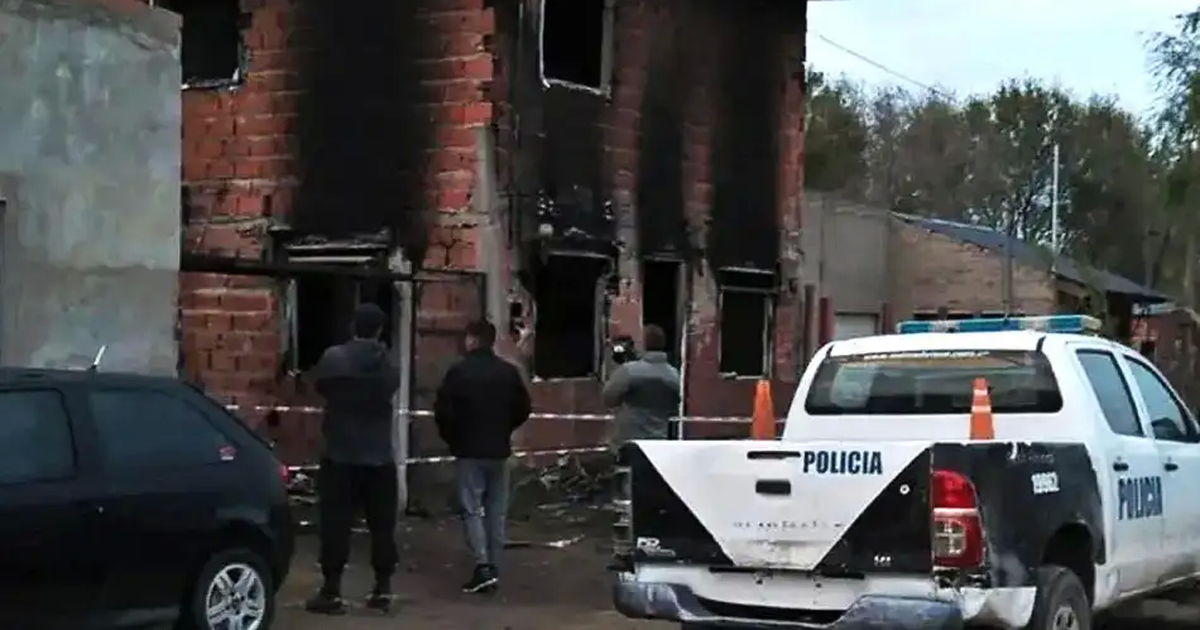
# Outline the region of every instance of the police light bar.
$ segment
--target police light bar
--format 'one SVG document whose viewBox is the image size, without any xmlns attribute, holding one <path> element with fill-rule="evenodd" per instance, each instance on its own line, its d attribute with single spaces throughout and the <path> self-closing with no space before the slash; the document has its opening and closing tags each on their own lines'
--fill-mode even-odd
<svg viewBox="0 0 1200 630">
<path fill-rule="evenodd" d="M 1098 334 L 1102 327 L 1099 319 L 1085 315 L 1057 315 L 1053 316 L 964 319 L 960 320 L 904 321 L 898 323 L 896 329 L 899 334 L 950 332 L 989 332 L 1027 330 L 1051 333 L 1086 334 Z"/>
</svg>

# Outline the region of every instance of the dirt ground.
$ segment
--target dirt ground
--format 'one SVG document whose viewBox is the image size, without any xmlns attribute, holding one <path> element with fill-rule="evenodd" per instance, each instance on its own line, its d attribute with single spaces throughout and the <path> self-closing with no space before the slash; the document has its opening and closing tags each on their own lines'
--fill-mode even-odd
<svg viewBox="0 0 1200 630">
<path fill-rule="evenodd" d="M 370 585 L 366 535 L 357 535 L 344 593 L 354 606 L 350 614 L 343 617 L 314 616 L 303 611 L 302 603 L 319 585 L 315 538 L 311 535 L 302 537 L 290 578 L 281 592 L 276 628 L 287 630 L 381 630 L 402 627 L 411 630 L 649 630 L 676 628 L 671 624 L 628 620 L 612 610 L 603 535 L 595 526 L 550 529 L 543 525 L 515 523 L 511 538 L 541 543 L 574 538 L 583 530 L 591 534 L 561 549 L 532 546 L 507 550 L 501 591 L 489 596 L 464 595 L 458 591 L 470 567 L 464 551 L 458 522 L 452 518 L 428 520 L 409 519 L 401 529 L 402 561 L 396 584 L 398 598 L 396 608 L 386 616 L 361 606 Z M 1151 625 L 1160 630 L 1195 629 L 1200 623 L 1200 592 L 1185 594 L 1184 602 L 1150 601 L 1123 611 L 1103 626 L 1105 630 L 1139 630 Z"/>
<path fill-rule="evenodd" d="M 459 522 L 452 518 L 428 520 L 410 519 L 400 528 L 401 568 L 396 580 L 397 601 L 394 610 L 386 616 L 364 608 L 362 602 L 371 585 L 366 535 L 357 535 L 344 590 L 353 607 L 349 615 L 342 617 L 314 616 L 303 611 L 303 600 L 314 592 L 320 581 L 314 536 L 302 537 L 291 574 L 280 595 L 276 627 L 287 630 L 368 630 L 403 627 L 412 630 L 472 629 L 503 630 L 622 630 L 668 628 L 672 625 L 627 620 L 612 610 L 602 537 L 596 533 L 559 549 L 533 546 L 509 549 L 506 553 L 500 590 L 492 595 L 464 595 L 459 591 L 471 568 L 464 549 Z M 510 538 L 537 543 L 579 536 L 580 527 L 567 534 L 524 523 L 513 524 Z"/>
</svg>

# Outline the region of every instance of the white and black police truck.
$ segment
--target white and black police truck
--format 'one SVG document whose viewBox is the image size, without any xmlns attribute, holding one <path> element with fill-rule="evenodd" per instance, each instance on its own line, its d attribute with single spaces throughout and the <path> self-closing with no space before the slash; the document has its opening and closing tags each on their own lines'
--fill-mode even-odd
<svg viewBox="0 0 1200 630">
<path fill-rule="evenodd" d="M 1178 395 L 1152 363 L 1125 346 L 1094 335 L 1100 321 L 1082 316 L 900 323 L 898 333 L 840 341 L 822 347 L 801 379 L 781 440 L 635 441 L 622 448 L 618 469 L 614 604 L 627 617 L 678 621 L 688 628 L 937 630 L 966 627 L 1090 630 L 1097 615 L 1118 603 L 1179 586 L 1200 577 L 1200 430 Z M 991 406 L 991 438 L 973 440 L 970 430 L 974 386 L 985 378 Z"/>
</svg>

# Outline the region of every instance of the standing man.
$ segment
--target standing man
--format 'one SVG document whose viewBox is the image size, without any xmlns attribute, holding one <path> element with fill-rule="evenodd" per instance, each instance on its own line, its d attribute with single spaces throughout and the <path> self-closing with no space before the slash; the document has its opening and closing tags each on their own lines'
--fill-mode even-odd
<svg viewBox="0 0 1200 630">
<path fill-rule="evenodd" d="M 496 328 L 488 321 L 479 321 L 467 326 L 464 357 L 448 371 L 437 393 L 434 412 L 438 432 L 455 458 L 459 497 L 462 510 L 466 542 L 474 558 L 475 568 L 471 577 L 462 587 L 464 593 L 492 591 L 498 583 L 498 559 L 506 540 L 505 526 L 509 497 L 509 479 L 508 458 L 512 455 L 511 434 L 528 419 L 531 412 L 530 394 L 517 368 L 495 354 Z"/>
<path fill-rule="evenodd" d="M 318 479 L 320 531 L 320 561 L 324 582 L 318 593 L 305 604 L 308 611 L 323 614 L 344 614 L 348 609 L 341 592 L 342 575 L 348 560 L 352 523 L 358 509 L 363 511 L 370 534 L 371 562 L 376 582 L 367 602 L 368 607 L 387 611 L 393 599 L 391 581 L 398 559 L 395 537 L 398 507 L 398 482 L 393 449 L 393 396 L 400 384 L 400 375 L 387 347 L 378 339 L 388 319 L 376 304 L 362 304 L 355 309 L 353 321 L 353 339 L 328 349 L 307 377 L 326 401 L 322 429 L 324 444 Z"/>
<path fill-rule="evenodd" d="M 664 439 L 668 437 L 671 418 L 677 414 L 680 400 L 681 379 L 678 370 L 668 362 L 666 337 L 661 327 L 648 324 L 644 330 L 644 354 L 636 359 L 621 364 L 610 377 L 603 390 L 605 404 L 616 411 L 610 446 L 614 452 L 627 441 L 641 439 Z"/>
</svg>

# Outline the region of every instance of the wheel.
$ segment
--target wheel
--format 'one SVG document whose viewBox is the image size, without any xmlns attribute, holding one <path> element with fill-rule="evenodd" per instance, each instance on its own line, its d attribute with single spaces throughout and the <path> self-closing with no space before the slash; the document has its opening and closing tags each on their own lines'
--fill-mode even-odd
<svg viewBox="0 0 1200 630">
<path fill-rule="evenodd" d="M 236 548 L 221 551 L 212 556 L 198 572 L 183 607 L 180 626 L 181 630 L 269 630 L 275 610 L 275 592 L 271 573 L 265 560 L 249 549 Z"/>
<path fill-rule="evenodd" d="M 1081 581 L 1074 572 L 1064 567 L 1049 565 L 1038 569 L 1038 584 L 1034 608 L 1026 630 L 1093 630 L 1091 606 Z"/>
</svg>

